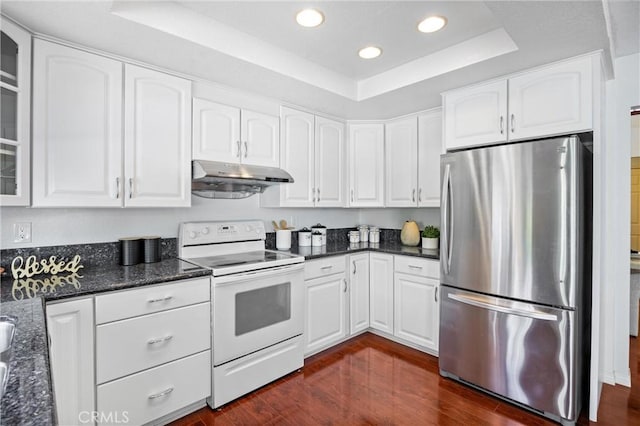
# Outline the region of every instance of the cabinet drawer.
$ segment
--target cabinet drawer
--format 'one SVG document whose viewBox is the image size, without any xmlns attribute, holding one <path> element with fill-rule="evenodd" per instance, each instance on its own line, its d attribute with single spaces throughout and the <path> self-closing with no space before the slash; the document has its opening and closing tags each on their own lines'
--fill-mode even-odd
<svg viewBox="0 0 640 426">
<path fill-rule="evenodd" d="M 307 280 L 338 273 L 345 271 L 345 256 L 333 256 L 316 260 L 305 262 L 305 280 Z"/>
<path fill-rule="evenodd" d="M 422 276 L 437 279 L 439 279 L 439 261 L 411 256 L 395 256 L 394 266 L 395 265 L 394 271 L 409 274 Z"/>
<path fill-rule="evenodd" d="M 208 349 L 210 349 L 211 334 L 210 329 L 210 305 L 209 302 L 98 326 L 96 333 L 96 367 L 98 384 Z"/>
<path fill-rule="evenodd" d="M 207 277 L 198 279 L 178 281 L 171 283 L 102 295 L 96 297 L 96 323 L 100 324 L 180 307 L 210 301 L 210 279 Z"/>
<path fill-rule="evenodd" d="M 107 424 L 123 423 L 124 415 L 128 417 L 127 424 L 138 425 L 144 424 L 164 416 L 198 401 L 205 399 L 211 394 L 211 354 L 210 350 L 105 384 L 97 387 L 97 409 L 106 421 L 111 414 L 111 422 L 100 423 Z"/>
</svg>

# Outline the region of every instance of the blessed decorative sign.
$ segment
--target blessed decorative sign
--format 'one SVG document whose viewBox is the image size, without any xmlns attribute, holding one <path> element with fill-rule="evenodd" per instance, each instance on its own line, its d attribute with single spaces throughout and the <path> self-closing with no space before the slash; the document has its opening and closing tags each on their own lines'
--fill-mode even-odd
<svg viewBox="0 0 640 426">
<path fill-rule="evenodd" d="M 65 275 L 56 275 L 40 279 L 31 278 L 21 279 L 17 279 L 13 281 L 12 294 L 14 300 L 22 300 L 25 298 L 33 298 L 39 293 L 43 293 L 43 294 L 56 292 L 58 288 L 62 288 L 66 285 L 70 285 L 79 290 L 81 286 L 78 279 L 83 277 L 76 273 Z"/>
<path fill-rule="evenodd" d="M 83 267 L 80 263 L 81 257 L 78 255 L 74 256 L 72 260 L 68 261 L 64 260 L 58 260 L 56 256 L 52 256 L 47 259 L 37 260 L 36 256 L 32 255 L 25 260 L 21 255 L 13 259 L 11 267 L 12 271 L 12 275 L 15 280 L 32 277 L 36 275 L 45 274 L 55 275 L 62 272 L 67 272 L 76 273 Z"/>
</svg>

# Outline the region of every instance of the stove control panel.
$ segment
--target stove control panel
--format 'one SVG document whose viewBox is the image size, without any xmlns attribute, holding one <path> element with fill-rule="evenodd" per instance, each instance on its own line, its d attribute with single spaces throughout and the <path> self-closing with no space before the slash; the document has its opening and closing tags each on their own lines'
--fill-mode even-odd
<svg viewBox="0 0 640 426">
<path fill-rule="evenodd" d="M 179 242 L 180 246 L 211 244 L 233 242 L 261 240 L 266 240 L 264 221 L 236 221 L 234 222 L 185 222 L 180 225 L 179 236 Z"/>
</svg>

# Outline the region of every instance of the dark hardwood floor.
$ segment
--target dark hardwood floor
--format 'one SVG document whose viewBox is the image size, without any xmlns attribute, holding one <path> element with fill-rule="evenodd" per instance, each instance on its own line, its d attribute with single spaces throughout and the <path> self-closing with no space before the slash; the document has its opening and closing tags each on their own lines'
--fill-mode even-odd
<svg viewBox="0 0 640 426">
<path fill-rule="evenodd" d="M 218 411 L 204 408 L 174 422 L 174 426 L 232 425 L 428 425 L 552 425 L 549 420 L 450 380 L 439 376 L 437 358 L 368 333 L 307 359 L 301 372 L 291 374 L 223 407 Z M 640 425 L 640 389 L 637 385 L 639 379 L 640 345 L 637 338 L 630 338 L 633 388 L 604 386 L 597 425 Z M 583 413 L 578 424 L 589 425 L 587 413 Z"/>
</svg>

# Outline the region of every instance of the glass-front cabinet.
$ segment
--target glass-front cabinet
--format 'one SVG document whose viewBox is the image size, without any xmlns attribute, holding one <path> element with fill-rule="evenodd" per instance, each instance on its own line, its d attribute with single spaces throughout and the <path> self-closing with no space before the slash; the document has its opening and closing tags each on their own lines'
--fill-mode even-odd
<svg viewBox="0 0 640 426">
<path fill-rule="evenodd" d="M 30 204 L 29 166 L 30 162 L 30 79 L 31 37 L 29 33 L 4 17 L 0 17 L 1 29 L 0 100 L 0 204 L 4 206 L 24 206 Z"/>
</svg>

